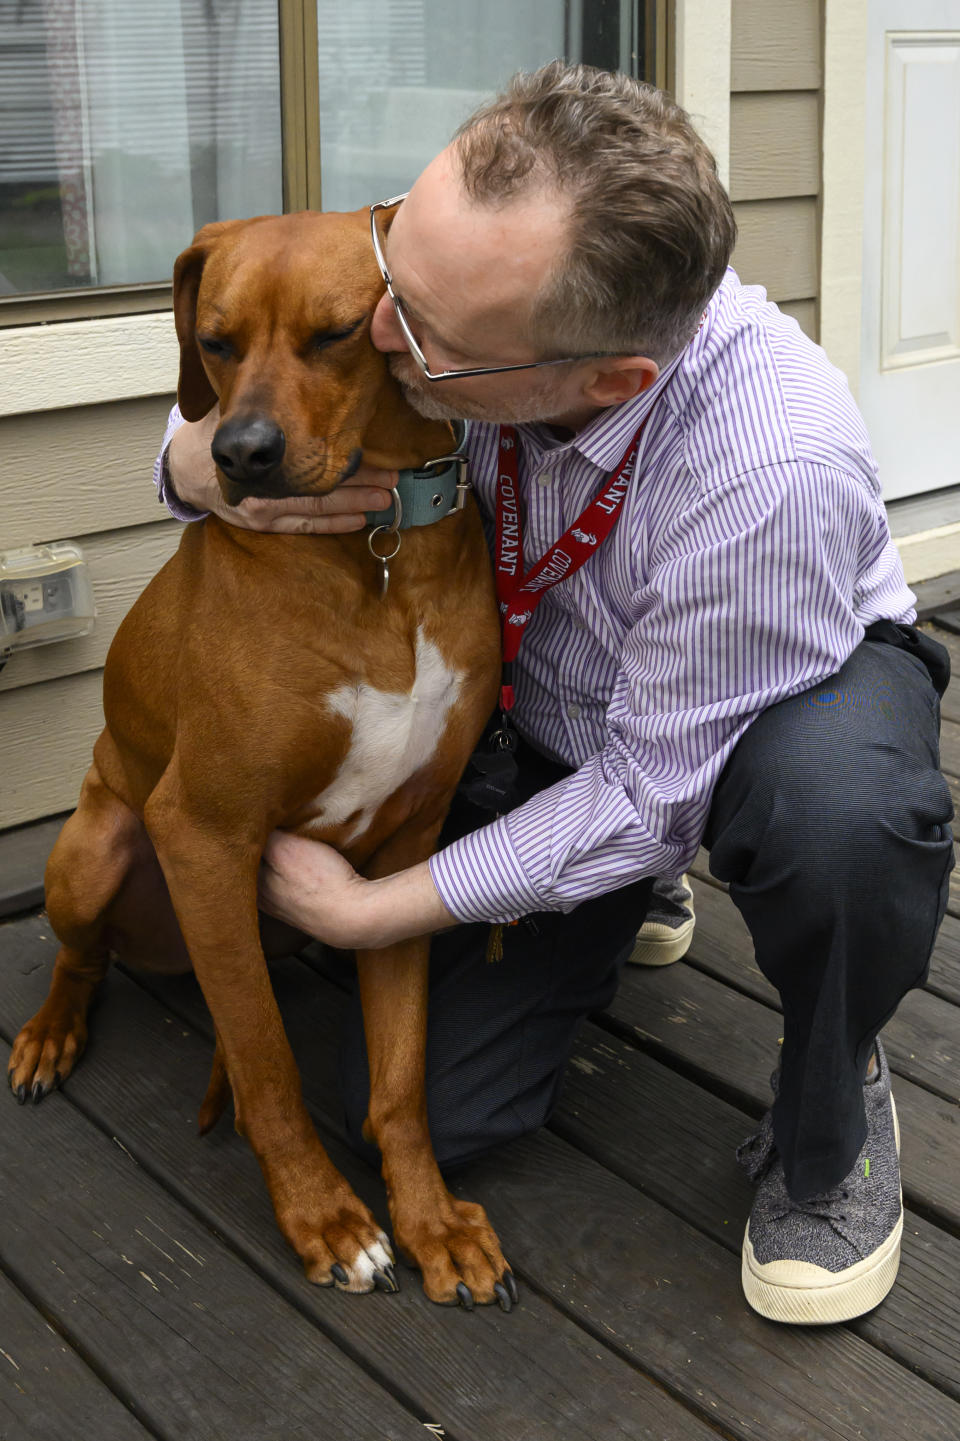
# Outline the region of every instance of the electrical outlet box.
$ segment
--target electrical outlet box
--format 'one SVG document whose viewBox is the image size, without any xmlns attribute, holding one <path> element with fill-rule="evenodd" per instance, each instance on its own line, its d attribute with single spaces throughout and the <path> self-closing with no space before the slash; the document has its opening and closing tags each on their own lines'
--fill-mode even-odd
<svg viewBox="0 0 960 1441">
<path fill-rule="evenodd" d="M 27 547 L 0 553 L 0 656 L 12 651 L 60 641 L 87 634 L 93 629 L 96 612 L 88 568 L 80 547 L 70 542 L 58 542 L 50 545 Z"/>
</svg>

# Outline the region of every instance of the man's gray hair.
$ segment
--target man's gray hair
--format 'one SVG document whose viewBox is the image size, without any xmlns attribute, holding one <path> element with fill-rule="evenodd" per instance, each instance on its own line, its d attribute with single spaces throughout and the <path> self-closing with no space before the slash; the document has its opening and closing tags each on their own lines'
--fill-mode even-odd
<svg viewBox="0 0 960 1441">
<path fill-rule="evenodd" d="M 555 61 L 534 72 L 515 75 L 504 92 L 469 118 L 455 134 L 454 153 L 465 189 L 475 202 L 497 206 L 541 188 L 570 196 L 569 241 L 565 255 L 545 279 L 534 302 L 532 341 L 548 356 L 596 351 L 646 355 L 662 366 L 679 353 L 697 329 L 704 308 L 721 281 L 737 236 L 730 200 L 718 178 L 714 159 L 683 110 L 662 91 L 623 74 Z"/>
</svg>

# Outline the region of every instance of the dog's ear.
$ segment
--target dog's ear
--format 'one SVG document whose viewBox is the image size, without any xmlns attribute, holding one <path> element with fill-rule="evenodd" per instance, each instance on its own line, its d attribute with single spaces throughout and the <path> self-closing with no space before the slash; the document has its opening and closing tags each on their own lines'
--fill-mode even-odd
<svg viewBox="0 0 960 1441">
<path fill-rule="evenodd" d="M 244 222 L 227 221 L 208 224 L 198 231 L 190 247 L 180 254 L 175 263 L 173 278 L 174 319 L 180 350 L 180 365 L 178 385 L 178 406 L 185 420 L 199 421 L 213 408 L 218 398 L 203 366 L 201 353 L 196 340 L 196 322 L 197 300 L 203 269 L 212 247 L 223 233 Z"/>
</svg>

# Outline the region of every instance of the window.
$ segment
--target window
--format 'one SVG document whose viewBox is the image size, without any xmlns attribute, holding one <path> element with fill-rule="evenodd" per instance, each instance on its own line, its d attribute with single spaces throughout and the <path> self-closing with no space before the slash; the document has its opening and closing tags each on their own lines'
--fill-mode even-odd
<svg viewBox="0 0 960 1441">
<path fill-rule="evenodd" d="M 638 36 L 638 7 L 627 0 L 476 0 L 326 0 L 317 0 L 322 194 L 324 209 L 353 209 L 408 188 L 424 165 L 445 146 L 455 128 L 520 69 L 533 69 L 558 56 L 643 75 L 645 31 Z"/>
<path fill-rule="evenodd" d="M 122 0 L 0 0 L 0 294 L 8 295 L 169 282 L 173 259 L 206 221 L 276 211 L 281 208 L 280 75 L 277 0 L 152 0 L 141 5 Z"/>
<path fill-rule="evenodd" d="M 172 261 L 206 222 L 300 208 L 352 209 L 406 188 L 466 116 L 520 68 L 533 68 L 558 55 L 652 77 L 654 14 L 666 8 L 663 0 L 334 0 L 0 0 L 0 326 L 71 315 L 158 309 L 169 305 Z"/>
</svg>

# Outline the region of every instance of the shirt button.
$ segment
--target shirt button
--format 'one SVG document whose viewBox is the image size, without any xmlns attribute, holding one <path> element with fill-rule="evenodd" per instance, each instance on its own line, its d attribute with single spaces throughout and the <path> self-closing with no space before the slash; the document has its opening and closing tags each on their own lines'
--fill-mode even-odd
<svg viewBox="0 0 960 1441">
<path fill-rule="evenodd" d="M 574 702 L 567 703 L 566 709 L 567 715 L 572 719 L 578 719 L 581 715 L 581 709 L 580 705 Z"/>
<path fill-rule="evenodd" d="M 546 486 L 550 484 L 553 478 L 551 471 L 548 470 L 541 473 L 538 478 L 538 483 L 542 486 Z"/>
</svg>

